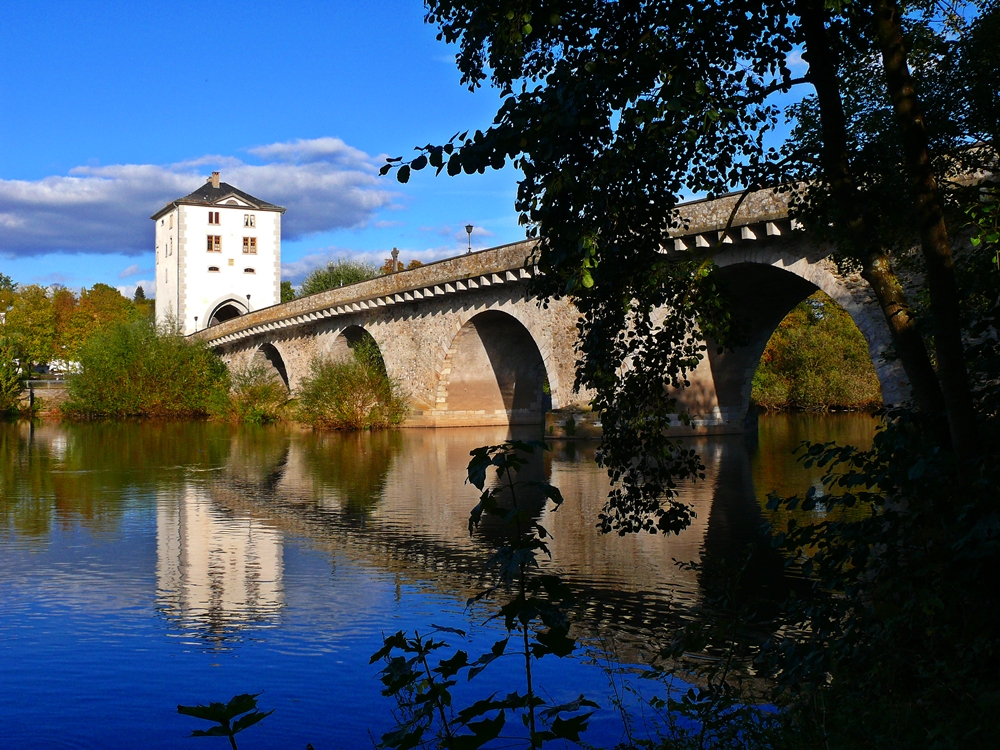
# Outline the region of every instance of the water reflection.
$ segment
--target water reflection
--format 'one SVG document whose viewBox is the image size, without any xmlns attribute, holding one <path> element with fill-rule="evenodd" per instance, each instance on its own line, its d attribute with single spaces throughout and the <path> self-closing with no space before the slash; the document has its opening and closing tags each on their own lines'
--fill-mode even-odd
<svg viewBox="0 0 1000 750">
<path fill-rule="evenodd" d="M 156 507 L 156 534 L 157 556 L 156 568 L 157 598 L 162 612 L 179 626 L 197 631 L 210 640 L 221 642 L 234 631 L 249 625 L 271 624 L 276 620 L 282 605 L 283 536 L 281 531 L 252 517 L 227 513 L 208 498 L 204 489 L 189 481 L 177 492 L 166 491 L 159 495 Z"/>
<path fill-rule="evenodd" d="M 477 494 L 463 479 L 470 449 L 511 436 L 505 429 L 481 428 L 344 434 L 324 434 L 284 428 L 255 429 L 206 424 L 38 426 L 0 424 L 0 461 L 13 469 L 0 475 L 0 523 L 7 537 L 24 544 L 47 542 L 55 528 L 114 529 L 131 510 L 149 508 L 155 523 L 158 609 L 177 627 L 214 645 L 245 630 L 278 623 L 286 600 L 283 553 L 290 540 L 373 571 L 394 576 L 400 586 L 411 585 L 462 601 L 480 587 L 483 560 L 498 531 L 486 525 L 471 537 L 464 529 Z M 692 525 L 679 536 L 603 536 L 594 526 L 608 490 L 607 475 L 595 464 L 593 444 L 564 443 L 530 463 L 525 478 L 550 478 L 567 500 L 559 510 L 536 506 L 542 524 L 553 533 L 552 559 L 544 564 L 564 577 L 576 591 L 580 630 L 634 635 L 636 644 L 665 636 L 703 601 L 707 583 L 696 570 L 679 568 L 675 562 L 737 556 L 746 545 L 761 541 L 762 500 L 768 491 L 802 492 L 820 471 L 804 472 L 790 453 L 803 438 L 870 444 L 873 422 L 865 415 L 824 416 L 782 415 L 762 417 L 756 444 L 737 436 L 694 441 L 706 464 L 706 480 L 685 487 L 683 496 L 696 512 Z M 782 564 L 761 544 L 744 577 L 748 596 L 779 596 L 783 590 Z"/>
</svg>

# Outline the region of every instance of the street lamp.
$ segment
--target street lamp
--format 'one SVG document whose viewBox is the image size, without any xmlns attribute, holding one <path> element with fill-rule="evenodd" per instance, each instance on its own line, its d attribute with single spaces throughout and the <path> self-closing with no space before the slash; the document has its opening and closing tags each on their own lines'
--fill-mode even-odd
<svg viewBox="0 0 1000 750">
<path fill-rule="evenodd" d="M 198 316 L 194 316 L 195 329 L 197 332 L 198 328 L 197 324 L 198 322 Z"/>
<path fill-rule="evenodd" d="M 248 293 L 246 296 L 247 302 L 247 311 L 250 312 L 250 304 L 251 294 Z"/>
<path fill-rule="evenodd" d="M 467 224 L 465 227 L 468 237 L 468 253 L 471 253 L 471 235 L 474 228 L 472 224 Z"/>
</svg>

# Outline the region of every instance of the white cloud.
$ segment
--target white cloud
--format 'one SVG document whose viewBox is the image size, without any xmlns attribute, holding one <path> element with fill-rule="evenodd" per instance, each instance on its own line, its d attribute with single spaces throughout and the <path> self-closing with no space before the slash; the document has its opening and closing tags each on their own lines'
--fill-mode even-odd
<svg viewBox="0 0 1000 750">
<path fill-rule="evenodd" d="M 132 264 L 120 272 L 119 277 L 120 279 L 124 279 L 137 274 L 141 270 L 139 264 Z"/>
<path fill-rule="evenodd" d="M 373 169 L 373 159 L 366 153 L 348 145 L 339 138 L 323 137 L 314 139 L 298 139 L 294 141 L 277 143 L 247 149 L 248 152 L 265 161 L 273 161 L 299 163 L 314 163 L 321 162 L 339 165 L 344 168 L 368 171 Z"/>
<path fill-rule="evenodd" d="M 83 166 L 72 169 L 67 176 L 50 176 L 36 181 L 0 180 L 0 255 L 28 256 L 60 251 L 98 253 L 137 253 L 151 251 L 153 228 L 149 216 L 171 201 L 196 189 L 213 169 L 222 170 L 222 180 L 262 199 L 288 208 L 282 222 L 283 238 L 290 241 L 315 232 L 365 225 L 378 209 L 389 206 L 394 195 L 378 183 L 376 159 L 332 137 L 260 146 L 249 151 L 266 163 L 254 165 L 233 157 L 207 156 L 170 165 L 128 164 L 99 167 Z"/>
<path fill-rule="evenodd" d="M 116 286 L 116 289 L 125 297 L 132 299 L 138 286 L 142 286 L 146 297 L 151 300 L 155 295 L 155 280 L 139 280 L 135 283 Z"/>
<path fill-rule="evenodd" d="M 791 71 L 797 74 L 804 73 L 808 68 L 808 64 L 802 56 L 802 50 L 796 49 L 786 56 L 786 63 Z"/>
</svg>

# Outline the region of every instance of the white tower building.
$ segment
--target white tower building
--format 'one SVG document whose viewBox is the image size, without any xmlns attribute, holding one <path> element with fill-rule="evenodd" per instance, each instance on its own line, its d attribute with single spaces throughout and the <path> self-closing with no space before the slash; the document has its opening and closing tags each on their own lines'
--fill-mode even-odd
<svg viewBox="0 0 1000 750">
<path fill-rule="evenodd" d="M 213 172 L 211 178 L 196 191 L 169 203 L 151 217 L 155 224 L 156 264 L 156 306 L 158 323 L 175 319 L 183 333 L 187 334 L 248 312 L 280 303 L 280 263 L 281 217 L 285 208 L 265 202 L 221 181 L 219 172 Z"/>
</svg>

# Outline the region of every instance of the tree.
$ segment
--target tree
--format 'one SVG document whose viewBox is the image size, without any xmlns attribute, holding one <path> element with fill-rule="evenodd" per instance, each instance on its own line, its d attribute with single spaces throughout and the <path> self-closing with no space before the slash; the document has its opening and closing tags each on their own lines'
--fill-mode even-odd
<svg viewBox="0 0 1000 750">
<path fill-rule="evenodd" d="M 136 288 L 133 297 L 133 302 L 138 303 L 145 302 L 147 298 L 144 289 L 140 283 Z"/>
<path fill-rule="evenodd" d="M 8 413 L 16 407 L 22 388 L 22 380 L 23 374 L 17 362 L 16 351 L 7 340 L 0 339 L 0 414 Z"/>
<path fill-rule="evenodd" d="M 65 288 L 58 288 L 53 292 L 52 301 L 55 318 L 55 351 L 57 359 L 72 359 L 70 350 L 74 348 L 71 337 L 72 321 L 78 305 L 78 299 L 71 291 Z"/>
<path fill-rule="evenodd" d="M 795 596 L 756 665 L 796 691 L 790 710 L 777 715 L 794 730 L 774 746 L 835 747 L 989 747 L 995 743 L 997 715 L 983 708 L 999 689 L 996 574 L 1000 561 L 996 450 L 1000 434 L 1000 303 L 996 297 L 1000 190 L 974 175 L 996 173 L 1000 7 L 995 3 L 777 1 L 749 4 L 728 0 L 691 4 L 630 0 L 430 0 L 427 20 L 440 26 L 440 38 L 457 43 L 462 82 L 473 88 L 491 81 L 505 97 L 490 128 L 417 149 L 415 159 L 387 161 L 401 182 L 428 166 L 452 175 L 500 167 L 510 158 L 522 173 L 515 204 L 530 235 L 538 237 L 539 293 L 572 296 L 583 315 L 579 382 L 594 388 L 605 432 L 599 455 L 616 483 L 601 521 L 606 531 L 677 530 L 688 518 L 673 492 L 678 481 L 700 473 L 697 458 L 687 446 L 664 438 L 669 415 L 678 409 L 664 385 L 677 387 L 705 352 L 704 338 L 738 345 L 739 332 L 713 268 L 713 250 L 664 253 L 683 218 L 674 210 L 681 196 L 777 187 L 791 194 L 792 210 L 817 235 L 837 242 L 839 263 L 862 274 L 871 286 L 914 390 L 915 408 L 891 410 L 870 452 L 838 445 L 810 445 L 805 464 L 830 467 L 822 491 L 768 505 L 799 511 L 771 540 L 801 572 Z M 784 113 L 792 116 L 796 130 L 785 144 L 766 139 Z M 811 94 L 790 107 L 775 97 L 806 83 Z M 795 78 L 787 60 L 800 49 L 809 71 Z M 706 621 L 695 616 L 694 647 L 705 647 Z M 977 249 L 954 253 L 952 242 L 965 234 Z M 654 322 L 657 308 L 671 311 L 662 326 Z"/>
<path fill-rule="evenodd" d="M 55 356 L 56 320 L 52 300 L 45 288 L 37 285 L 20 286 L 14 294 L 11 307 L 6 316 L 5 336 L 18 353 L 18 357 L 28 363 L 29 367 L 48 362 Z"/>
<path fill-rule="evenodd" d="M 65 337 L 61 343 L 66 357 L 76 360 L 83 344 L 97 331 L 111 325 L 138 319 L 141 315 L 135 304 L 124 296 L 115 288 L 99 282 L 89 289 L 82 290 L 78 303 L 67 323 Z"/>
<path fill-rule="evenodd" d="M 378 275 L 379 271 L 375 265 L 370 263 L 342 258 L 331 262 L 327 266 L 315 269 L 305 279 L 299 287 L 299 296 L 306 296 L 373 278 Z"/>
<path fill-rule="evenodd" d="M 683 193 L 712 194 L 805 182 L 806 189 L 792 198 L 796 212 L 813 226 L 833 222 L 841 239 L 842 258 L 858 267 L 874 291 L 921 409 L 947 420 L 946 438 L 960 453 L 979 451 L 958 318 L 959 305 L 937 176 L 921 112 L 922 105 L 902 40 L 969 44 L 970 34 L 934 26 L 936 4 L 907 4 L 905 16 L 894 2 L 828 4 L 818 0 L 773 0 L 747 13 L 745 4 L 726 0 L 693 6 L 643 1 L 553 0 L 433 0 L 425 18 L 440 27 L 439 38 L 456 43 L 462 80 L 472 90 L 489 80 L 505 97 L 490 128 L 423 148 L 408 162 L 392 158 L 383 168 L 405 183 L 412 171 L 431 167 L 451 175 L 501 167 L 510 158 L 522 173 L 515 204 L 530 235 L 539 237 L 538 264 L 544 272 L 535 289 L 544 295 L 570 294 L 583 314 L 580 382 L 595 389 L 605 435 L 600 454 L 616 483 L 603 519 L 606 529 L 680 529 L 687 510 L 674 502 L 674 482 L 700 472 L 688 448 L 661 436 L 677 405 L 666 389 L 648 388 L 652 381 L 677 388 L 704 353 L 704 336 L 726 345 L 740 340 L 710 261 L 713 250 L 663 256 L 682 220 L 675 209 Z M 933 338 L 923 336 L 897 270 L 899 236 L 889 245 L 861 179 L 865 143 L 848 127 L 842 71 L 872 59 L 865 87 L 878 80 L 890 114 L 878 126 L 903 157 L 895 167 L 909 188 L 905 202 L 922 256 Z M 774 98 L 806 83 L 814 90 L 815 138 L 778 150 L 767 140 L 785 112 L 797 114 Z M 810 66 L 805 76 L 794 77 L 787 61 L 798 47 Z M 654 309 L 672 310 L 663 327 L 653 323 Z"/>
<path fill-rule="evenodd" d="M 0 273 L 0 313 L 6 312 L 12 303 L 14 292 L 16 291 L 17 285 L 10 277 L 4 274 Z"/>
<path fill-rule="evenodd" d="M 281 281 L 280 288 L 280 299 L 281 303 L 292 301 L 296 297 L 294 288 L 291 281 Z"/>
</svg>

